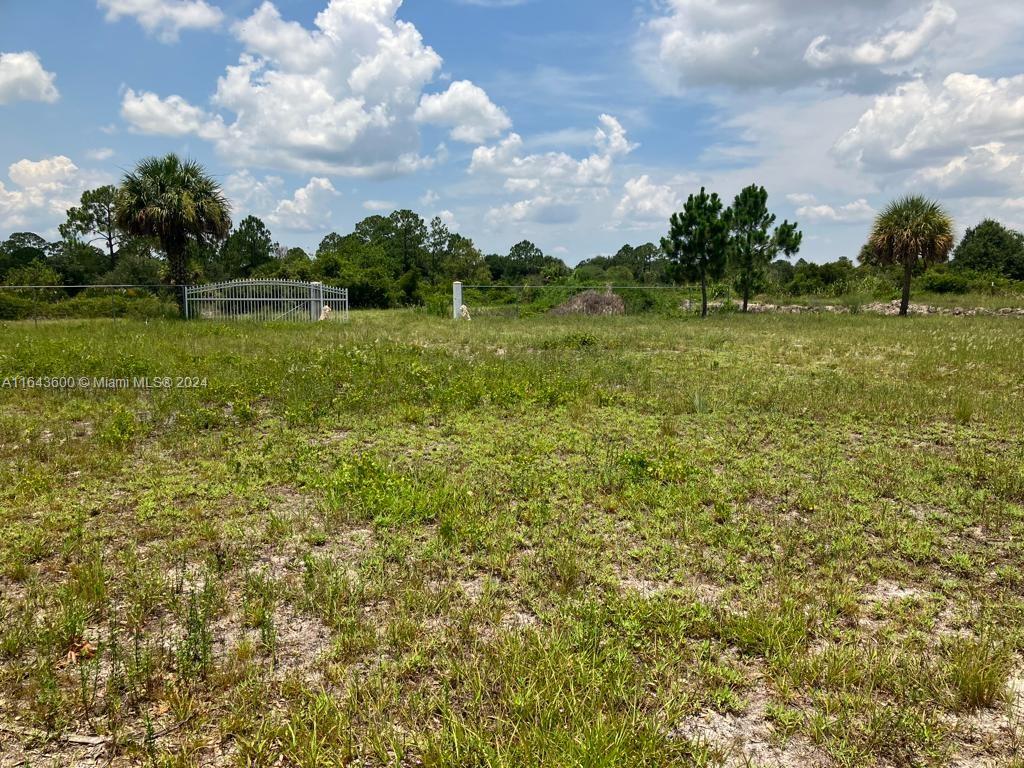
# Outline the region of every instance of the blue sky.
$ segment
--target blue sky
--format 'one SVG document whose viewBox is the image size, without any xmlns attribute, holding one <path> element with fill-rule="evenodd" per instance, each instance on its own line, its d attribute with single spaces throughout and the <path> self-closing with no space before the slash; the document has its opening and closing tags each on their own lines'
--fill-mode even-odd
<svg viewBox="0 0 1024 768">
<path fill-rule="evenodd" d="M 313 248 L 330 231 L 348 232 L 364 216 L 402 206 L 440 216 L 487 251 L 503 252 L 524 237 L 571 262 L 659 237 L 684 198 L 704 184 L 728 199 L 751 181 L 766 185 L 778 216 L 799 220 L 806 234 L 803 256 L 818 261 L 856 255 L 874 212 L 890 198 L 911 191 L 935 195 L 947 204 L 962 229 L 987 216 L 1024 226 L 1024 64 L 1017 54 L 1024 37 L 1024 6 L 1009 0 L 866 0 L 823 3 L 804 0 L 644 0 L 596 3 L 581 0 L 136 0 L 3 0 L 0 11 L 0 235 L 27 229 L 53 237 L 64 212 L 85 188 L 114 182 L 142 156 L 172 151 L 199 158 L 222 182 L 239 216 L 259 214 L 283 244 Z"/>
</svg>

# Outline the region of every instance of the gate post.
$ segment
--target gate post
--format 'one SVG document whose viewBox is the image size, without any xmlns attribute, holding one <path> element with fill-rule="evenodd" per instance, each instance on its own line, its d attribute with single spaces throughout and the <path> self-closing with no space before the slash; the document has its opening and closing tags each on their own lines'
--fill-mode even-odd
<svg viewBox="0 0 1024 768">
<path fill-rule="evenodd" d="M 463 305 L 463 295 L 462 290 L 463 286 L 462 282 L 457 281 L 453 283 L 453 319 L 458 320 L 461 318 L 461 308 Z"/>
<path fill-rule="evenodd" d="M 321 315 L 323 304 L 323 285 L 319 282 L 314 282 L 310 284 L 310 319 L 314 322 L 318 322 Z"/>
</svg>

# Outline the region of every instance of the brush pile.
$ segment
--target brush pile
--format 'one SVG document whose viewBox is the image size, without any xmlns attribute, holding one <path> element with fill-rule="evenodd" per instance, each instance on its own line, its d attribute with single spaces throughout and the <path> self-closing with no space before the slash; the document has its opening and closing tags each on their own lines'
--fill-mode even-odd
<svg viewBox="0 0 1024 768">
<path fill-rule="evenodd" d="M 622 298 L 610 291 L 587 290 L 575 296 L 552 310 L 550 314 L 557 316 L 575 315 L 596 316 L 609 316 L 624 315 L 626 311 L 625 304 Z"/>
</svg>

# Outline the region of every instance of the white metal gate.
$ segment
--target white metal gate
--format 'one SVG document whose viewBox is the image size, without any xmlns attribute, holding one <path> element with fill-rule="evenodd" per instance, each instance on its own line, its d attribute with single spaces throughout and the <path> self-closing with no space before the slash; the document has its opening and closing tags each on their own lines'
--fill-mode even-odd
<svg viewBox="0 0 1024 768">
<path fill-rule="evenodd" d="M 185 288 L 185 313 L 187 318 L 226 320 L 244 319 L 260 321 L 292 320 L 297 321 L 316 321 L 336 318 L 347 320 L 349 309 L 348 289 L 326 286 L 318 282 L 313 283 L 275 279 L 246 279 Z"/>
</svg>

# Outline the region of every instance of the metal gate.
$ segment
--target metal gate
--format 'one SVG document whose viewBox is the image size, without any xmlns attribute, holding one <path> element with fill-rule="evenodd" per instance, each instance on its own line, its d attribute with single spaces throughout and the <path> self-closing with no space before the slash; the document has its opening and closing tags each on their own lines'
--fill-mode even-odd
<svg viewBox="0 0 1024 768">
<path fill-rule="evenodd" d="M 348 289 L 326 286 L 318 282 L 311 283 L 276 279 L 246 279 L 185 288 L 185 313 L 187 318 L 219 320 L 294 321 L 317 321 L 331 319 L 348 319 L 349 307 Z"/>
</svg>

